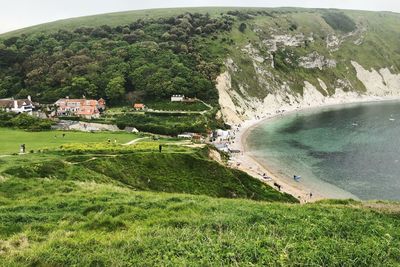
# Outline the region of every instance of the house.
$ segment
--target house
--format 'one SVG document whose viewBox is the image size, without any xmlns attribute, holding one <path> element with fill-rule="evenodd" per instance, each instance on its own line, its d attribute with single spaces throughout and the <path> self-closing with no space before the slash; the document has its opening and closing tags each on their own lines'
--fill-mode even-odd
<svg viewBox="0 0 400 267">
<path fill-rule="evenodd" d="M 185 133 L 177 135 L 177 138 L 184 139 L 191 139 L 192 137 L 192 135 L 188 133 Z"/>
<path fill-rule="evenodd" d="M 185 96 L 183 95 L 172 95 L 171 98 L 171 102 L 183 102 L 185 100 Z"/>
<path fill-rule="evenodd" d="M 139 131 L 134 127 L 125 127 L 124 131 L 128 132 L 129 133 L 138 133 Z"/>
<path fill-rule="evenodd" d="M 106 107 L 106 101 L 102 98 L 101 97 L 98 101 L 98 108 L 100 112 L 101 112 L 105 111 Z"/>
<path fill-rule="evenodd" d="M 89 119 L 94 118 L 98 118 L 100 117 L 100 113 L 99 109 L 95 106 L 90 105 L 86 105 L 81 107 L 80 108 L 76 113 L 77 116 Z"/>
<path fill-rule="evenodd" d="M 94 100 L 88 99 L 82 98 L 84 99 L 70 99 L 67 97 L 54 102 L 57 107 L 57 116 L 78 116 L 83 117 L 89 119 L 96 118 L 100 118 L 100 113 L 104 111 L 106 107 L 106 103 L 104 99 Z"/>
<path fill-rule="evenodd" d="M 32 115 L 32 113 L 35 107 L 35 103 L 33 103 L 30 96 L 28 96 L 27 99 L 0 99 L 0 110 L 3 110 L 7 112 L 14 112 L 18 114 L 23 113 L 28 113 Z"/>
<path fill-rule="evenodd" d="M 139 103 L 135 103 L 133 106 L 133 107 L 136 111 L 143 110 L 147 107 L 143 104 Z"/>
</svg>

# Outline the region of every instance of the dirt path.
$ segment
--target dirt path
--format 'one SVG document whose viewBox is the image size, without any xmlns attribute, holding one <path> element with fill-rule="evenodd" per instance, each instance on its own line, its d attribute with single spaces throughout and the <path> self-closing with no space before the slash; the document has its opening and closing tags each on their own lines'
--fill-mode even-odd
<svg viewBox="0 0 400 267">
<path fill-rule="evenodd" d="M 142 138 L 138 138 L 131 141 L 127 143 L 123 144 L 125 146 L 134 144 L 142 140 L 147 139 L 148 139 L 148 137 L 144 137 Z"/>
</svg>

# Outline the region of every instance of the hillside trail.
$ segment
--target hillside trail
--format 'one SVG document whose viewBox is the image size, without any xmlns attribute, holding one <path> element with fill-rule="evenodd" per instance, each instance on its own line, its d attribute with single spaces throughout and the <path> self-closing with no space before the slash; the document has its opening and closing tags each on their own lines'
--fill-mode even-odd
<svg viewBox="0 0 400 267">
<path fill-rule="evenodd" d="M 142 140 L 147 139 L 148 139 L 148 137 L 144 137 L 142 138 L 138 138 L 130 141 L 122 145 L 124 145 L 125 146 L 134 144 Z"/>
</svg>

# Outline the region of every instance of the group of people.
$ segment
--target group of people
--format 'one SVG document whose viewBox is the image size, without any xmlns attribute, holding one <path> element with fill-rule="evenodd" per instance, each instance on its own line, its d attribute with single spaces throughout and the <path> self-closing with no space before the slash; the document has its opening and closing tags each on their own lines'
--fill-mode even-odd
<svg viewBox="0 0 400 267">
<path fill-rule="evenodd" d="M 65 138 L 66 134 L 64 132 L 62 135 L 62 138 Z M 56 135 L 55 133 L 54 138 L 57 139 L 57 134 Z"/>
</svg>

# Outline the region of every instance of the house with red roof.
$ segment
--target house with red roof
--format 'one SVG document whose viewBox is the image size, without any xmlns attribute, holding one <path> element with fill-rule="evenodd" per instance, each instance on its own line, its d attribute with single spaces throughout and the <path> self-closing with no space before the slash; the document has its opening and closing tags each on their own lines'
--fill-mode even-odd
<svg viewBox="0 0 400 267">
<path fill-rule="evenodd" d="M 106 103 L 104 99 L 95 100 L 91 99 L 81 98 L 83 99 L 71 99 L 67 97 L 54 102 L 57 107 L 57 116 L 77 116 L 87 118 L 87 119 L 98 118 L 100 117 L 100 113 L 104 111 L 106 107 Z"/>
</svg>

